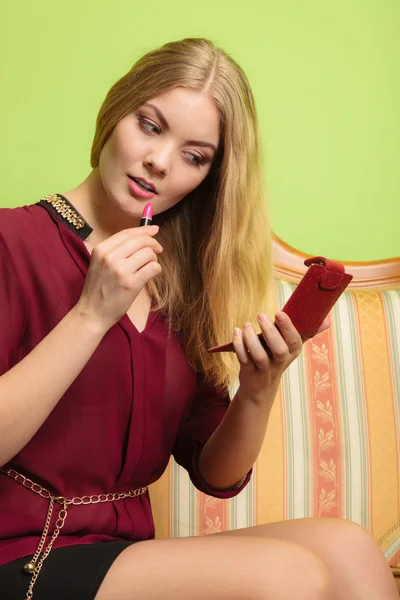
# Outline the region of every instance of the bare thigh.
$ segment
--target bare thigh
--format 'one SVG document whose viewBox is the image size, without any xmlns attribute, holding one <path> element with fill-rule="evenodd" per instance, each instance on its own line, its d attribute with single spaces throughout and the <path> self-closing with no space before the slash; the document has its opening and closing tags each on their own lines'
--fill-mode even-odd
<svg viewBox="0 0 400 600">
<path fill-rule="evenodd" d="M 245 537 L 206 536 L 165 540 L 149 540 L 132 545 L 123 551 L 111 566 L 94 600 L 173 600 L 294 600 L 331 600 L 329 576 L 323 562 L 309 551 L 297 545 L 283 541 Z"/>
<path fill-rule="evenodd" d="M 395 582 L 383 554 L 376 543 L 363 527 L 351 522 L 340 519 L 328 518 L 311 518 L 283 521 L 215 534 L 219 537 L 246 537 L 250 536 L 263 537 L 285 541 L 303 546 L 319 557 L 327 565 L 333 584 L 334 598 L 340 600 L 349 598 L 350 589 L 352 599 L 373 600 L 395 600 L 398 596 Z"/>
</svg>

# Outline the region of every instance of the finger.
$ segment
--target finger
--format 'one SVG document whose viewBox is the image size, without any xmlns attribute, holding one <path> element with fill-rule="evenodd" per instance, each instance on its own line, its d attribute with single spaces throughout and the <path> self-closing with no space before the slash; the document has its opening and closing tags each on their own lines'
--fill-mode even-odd
<svg viewBox="0 0 400 600">
<path fill-rule="evenodd" d="M 145 248 L 149 248 L 153 252 L 159 254 L 164 250 L 157 240 L 145 235 L 146 236 L 132 236 L 128 239 L 122 241 L 112 249 L 107 251 L 106 253 L 101 253 L 97 255 L 97 260 L 106 265 L 111 269 L 115 269 L 120 263 L 136 254 L 136 253 Z"/>
<path fill-rule="evenodd" d="M 273 360 L 278 361 L 284 361 L 290 353 L 287 343 L 283 338 L 279 330 L 267 315 L 263 313 L 260 313 L 257 318 L 264 339 L 268 347 Z"/>
<path fill-rule="evenodd" d="M 135 286 L 137 286 L 140 288 L 144 287 L 147 283 L 149 281 L 153 278 L 160 274 L 162 270 L 161 265 L 157 262 L 151 261 L 138 270 L 135 274 L 131 276 L 133 280 Z"/>
<path fill-rule="evenodd" d="M 137 236 L 142 236 L 144 235 L 152 237 L 156 235 L 159 230 L 159 226 L 155 225 L 147 226 L 126 229 L 122 230 L 111 236 L 99 244 L 94 247 L 93 252 L 105 254 L 110 251 L 111 251 L 125 241 L 132 239 Z"/>
<path fill-rule="evenodd" d="M 246 348 L 243 341 L 243 337 L 241 329 L 236 327 L 234 330 L 233 340 L 233 344 L 234 350 L 236 354 L 241 365 L 246 365 L 252 363 L 252 361 Z"/>
<path fill-rule="evenodd" d="M 151 263 L 159 264 L 158 263 L 157 255 L 149 248 L 143 248 L 137 252 L 128 259 L 117 261 L 110 265 L 109 269 L 106 274 L 108 278 L 111 277 L 117 284 L 120 288 L 128 290 L 137 285 L 135 282 L 134 275 L 138 272 L 145 266 Z"/>
<path fill-rule="evenodd" d="M 279 330 L 267 315 L 261 312 L 258 316 L 258 322 L 260 326 L 262 336 L 268 348 L 267 353 L 271 360 L 284 362 L 290 354 L 289 349 Z"/>
<path fill-rule="evenodd" d="M 118 263 L 116 270 L 121 276 L 124 276 L 136 273 L 140 269 L 150 262 L 154 262 L 158 263 L 158 259 L 156 253 L 152 249 L 148 247 L 144 247 L 139 250 L 126 259 Z"/>
<path fill-rule="evenodd" d="M 285 312 L 281 311 L 281 312 L 276 313 L 275 318 L 276 319 L 277 331 L 280 333 L 283 340 L 289 350 L 290 354 L 294 355 L 298 355 L 302 348 L 302 339 L 300 335 L 294 326 L 289 316 Z"/>
<path fill-rule="evenodd" d="M 142 236 L 134 236 L 122 242 L 109 253 L 117 259 L 122 258 L 128 258 L 136 252 L 141 249 L 147 247 L 151 248 L 155 253 L 160 254 L 163 250 L 163 248 L 159 242 L 155 239 L 146 235 Z"/>
<path fill-rule="evenodd" d="M 110 250 L 115 247 L 127 240 L 131 239 L 137 236 L 141 236 L 145 235 L 148 236 L 153 237 L 157 234 L 159 230 L 159 226 L 155 225 L 147 226 L 126 229 L 116 233 L 105 240 L 101 244 L 105 247 L 106 251 Z"/>
<path fill-rule="evenodd" d="M 246 322 L 243 327 L 243 340 L 246 348 L 254 364 L 260 369 L 267 368 L 269 363 L 269 359 L 267 354 L 260 341 L 251 323 Z"/>
</svg>

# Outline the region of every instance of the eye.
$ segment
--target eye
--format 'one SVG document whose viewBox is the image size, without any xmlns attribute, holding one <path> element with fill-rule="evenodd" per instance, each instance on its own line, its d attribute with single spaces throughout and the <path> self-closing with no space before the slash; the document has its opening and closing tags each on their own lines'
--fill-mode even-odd
<svg viewBox="0 0 400 600">
<path fill-rule="evenodd" d="M 161 133 L 161 130 L 159 126 L 152 122 L 148 120 L 141 117 L 137 119 L 139 120 L 138 121 L 142 130 L 148 135 L 157 134 Z"/>
<path fill-rule="evenodd" d="M 201 155 L 196 153 L 192 153 L 188 152 L 190 153 L 185 153 L 185 155 L 190 163 L 197 166 L 201 166 L 205 164 L 205 158 Z"/>
</svg>

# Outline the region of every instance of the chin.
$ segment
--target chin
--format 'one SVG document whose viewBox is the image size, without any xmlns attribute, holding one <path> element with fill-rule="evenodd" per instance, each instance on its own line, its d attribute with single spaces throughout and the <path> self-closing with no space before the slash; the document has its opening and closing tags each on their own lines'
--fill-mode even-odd
<svg viewBox="0 0 400 600">
<path fill-rule="evenodd" d="M 121 193 L 115 193 L 111 190 L 105 190 L 109 205 L 110 209 L 131 217 L 135 217 L 140 211 L 140 207 L 136 206 L 136 201 L 127 194 Z"/>
</svg>

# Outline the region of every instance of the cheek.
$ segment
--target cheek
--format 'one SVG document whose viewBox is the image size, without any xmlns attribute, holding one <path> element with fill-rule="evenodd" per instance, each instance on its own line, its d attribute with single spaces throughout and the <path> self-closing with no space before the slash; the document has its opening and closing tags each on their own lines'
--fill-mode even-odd
<svg viewBox="0 0 400 600">
<path fill-rule="evenodd" d="M 110 191 L 112 186 L 116 184 L 116 182 L 120 180 L 122 175 L 127 169 L 123 155 L 119 146 L 118 141 L 115 137 L 110 137 L 104 146 L 100 156 L 99 165 L 99 173 L 105 189 Z"/>
<path fill-rule="evenodd" d="M 189 165 L 183 165 L 178 171 L 177 175 L 175 179 L 175 187 L 177 191 L 179 187 L 183 191 L 184 195 L 186 195 L 195 189 L 205 180 L 208 175 L 210 171 L 210 167 L 198 169 Z"/>
<path fill-rule="evenodd" d="M 174 178 L 174 182 L 171 186 L 171 190 L 173 194 L 181 199 L 187 195 L 196 188 L 197 188 L 201 181 L 198 174 L 193 175 L 194 174 L 183 173 L 178 177 Z"/>
<path fill-rule="evenodd" d="M 110 142 L 108 152 L 108 156 L 113 162 L 120 161 L 124 159 L 126 153 L 127 145 L 122 135 L 113 135 L 108 142 Z"/>
<path fill-rule="evenodd" d="M 122 127 L 117 125 L 109 139 L 107 141 L 103 149 L 104 156 L 103 159 L 105 168 L 119 167 L 117 165 L 125 166 L 131 163 L 138 150 L 138 142 L 132 143 L 133 135 L 128 130 L 126 126 Z"/>
<path fill-rule="evenodd" d="M 108 139 L 103 148 L 100 155 L 100 159 L 99 164 L 101 173 L 108 173 L 113 167 L 115 160 L 116 150 L 115 143 L 115 139 L 114 135 Z"/>
</svg>

